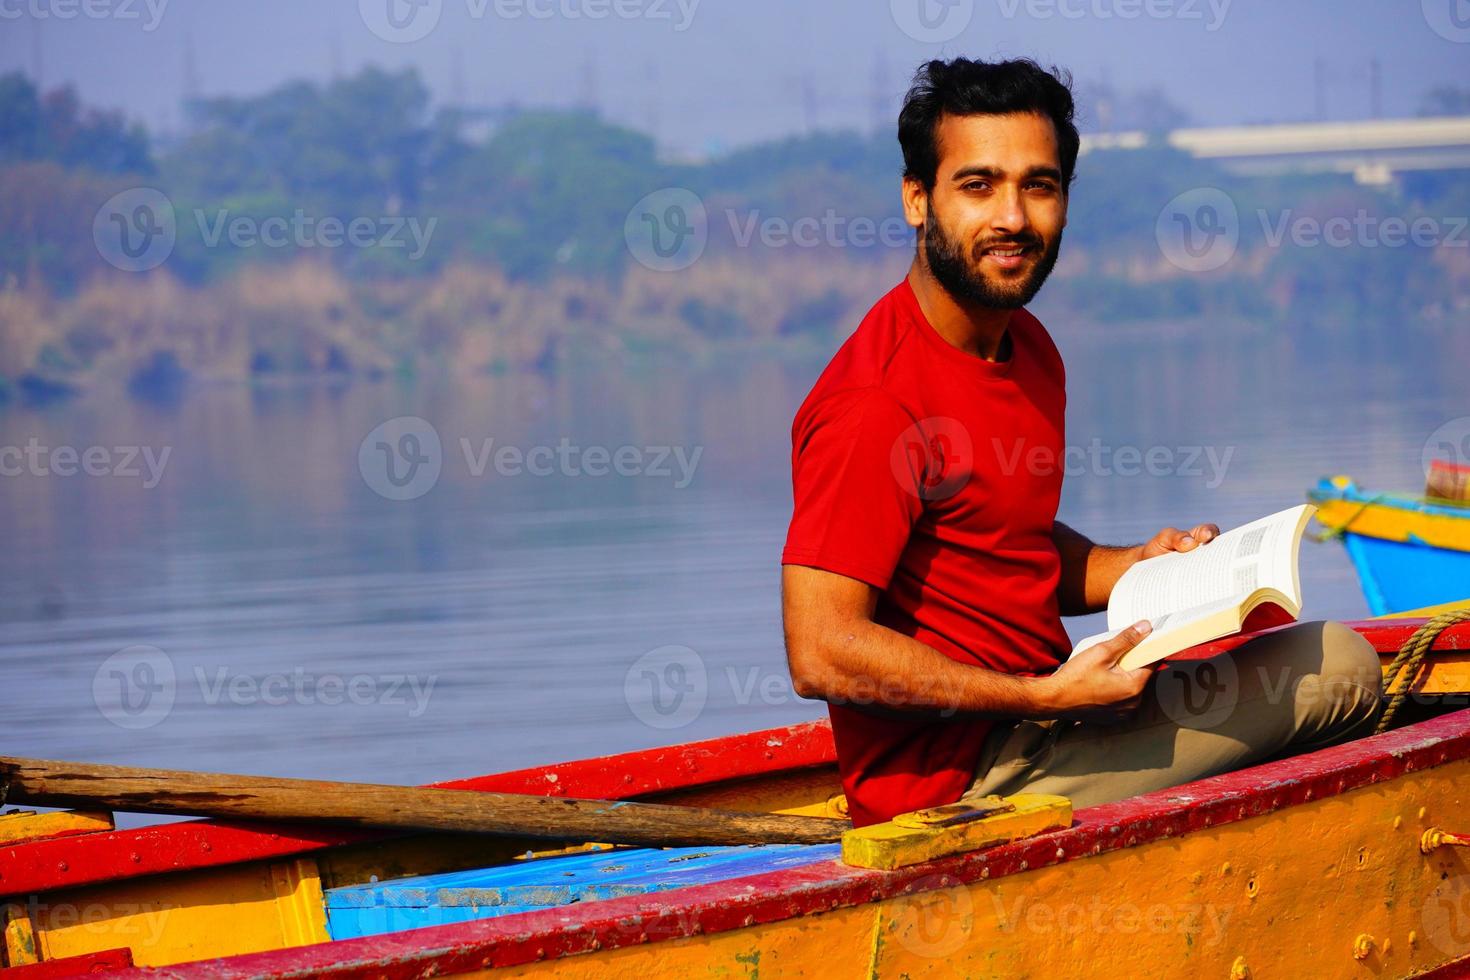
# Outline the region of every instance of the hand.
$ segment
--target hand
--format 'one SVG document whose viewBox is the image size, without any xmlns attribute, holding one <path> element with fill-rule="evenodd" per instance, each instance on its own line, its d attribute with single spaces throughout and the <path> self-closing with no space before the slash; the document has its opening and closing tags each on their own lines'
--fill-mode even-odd
<svg viewBox="0 0 1470 980">
<path fill-rule="evenodd" d="M 1168 527 L 1160 531 L 1148 542 L 1141 546 L 1140 559 L 1156 557 L 1172 552 L 1187 552 L 1209 542 L 1221 534 L 1219 527 L 1212 523 L 1198 524 L 1189 531 Z"/>
<path fill-rule="evenodd" d="M 1105 724 L 1124 720 L 1139 707 L 1145 686 L 1157 669 L 1153 665 L 1126 671 L 1118 666 L 1119 661 L 1151 632 L 1151 624 L 1145 620 L 1123 631 L 1112 639 L 1078 652 L 1051 675 L 1042 679 L 1047 686 L 1049 717 Z"/>
</svg>

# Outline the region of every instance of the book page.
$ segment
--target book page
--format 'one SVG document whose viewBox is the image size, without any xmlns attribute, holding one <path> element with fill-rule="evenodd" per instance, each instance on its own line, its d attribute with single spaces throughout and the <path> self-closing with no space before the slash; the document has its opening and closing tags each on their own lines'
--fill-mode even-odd
<svg viewBox="0 0 1470 980">
<path fill-rule="evenodd" d="M 1109 630 L 1115 633 L 1143 619 L 1153 619 L 1197 608 L 1212 608 L 1241 602 L 1259 587 L 1276 588 L 1299 605 L 1301 600 L 1296 571 L 1299 536 L 1314 508 L 1303 504 L 1231 530 L 1188 553 L 1172 553 L 1136 563 L 1120 579 L 1112 592 L 1107 619 Z"/>
<path fill-rule="evenodd" d="M 1151 618 L 1152 632 L 1136 649 L 1140 649 L 1157 638 L 1182 629 L 1224 610 L 1235 608 L 1239 600 L 1235 598 L 1230 598 Z M 1124 625 L 1086 638 L 1077 643 L 1069 656 L 1074 656 L 1082 650 L 1111 639 L 1138 620 L 1134 618 Z"/>
</svg>

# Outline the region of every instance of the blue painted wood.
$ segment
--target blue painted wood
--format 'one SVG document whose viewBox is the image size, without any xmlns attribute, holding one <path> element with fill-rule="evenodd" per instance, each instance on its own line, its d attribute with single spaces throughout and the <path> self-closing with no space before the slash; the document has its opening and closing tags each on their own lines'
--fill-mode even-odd
<svg viewBox="0 0 1470 980">
<path fill-rule="evenodd" d="M 492 867 L 327 889 L 325 896 L 329 933 L 338 939 L 509 914 L 530 910 L 686 887 L 838 859 L 840 844 L 656 849 L 644 848 L 601 851 L 523 861 Z"/>
<path fill-rule="evenodd" d="M 1346 549 L 1356 568 L 1365 596 L 1374 615 L 1385 615 L 1394 612 L 1451 602 L 1470 597 L 1470 553 L 1437 548 L 1415 542 L 1396 542 L 1350 533 L 1343 536 Z"/>
</svg>

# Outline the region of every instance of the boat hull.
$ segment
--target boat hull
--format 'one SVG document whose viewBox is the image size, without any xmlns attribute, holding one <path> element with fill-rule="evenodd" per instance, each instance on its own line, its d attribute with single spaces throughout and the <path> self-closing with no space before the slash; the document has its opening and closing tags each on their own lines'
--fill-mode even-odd
<svg viewBox="0 0 1470 980">
<path fill-rule="evenodd" d="M 1345 476 L 1323 479 L 1307 496 L 1318 506 L 1317 521 L 1328 529 L 1327 537 L 1340 537 L 1353 564 L 1372 615 L 1383 616 L 1401 610 L 1455 601 L 1470 594 L 1470 506 L 1387 494 L 1369 494 Z"/>
<path fill-rule="evenodd" d="M 1375 615 L 1385 615 L 1394 611 L 1450 602 L 1470 594 L 1470 552 L 1438 548 L 1411 541 L 1393 541 L 1348 532 L 1344 537 L 1344 545 L 1353 563 L 1370 610 Z"/>
<path fill-rule="evenodd" d="M 502 863 L 527 842 L 193 822 L 132 831 L 88 833 L 0 846 L 0 892 L 11 904 L 6 930 L 9 963 L 44 961 L 17 972 L 90 963 L 117 966 L 120 947 L 145 976 L 196 977 L 405 977 L 489 971 L 501 976 L 607 976 L 635 970 L 653 976 L 950 976 L 1198 974 L 1419 975 L 1470 953 L 1470 848 L 1419 849 L 1425 830 L 1470 831 L 1470 711 L 1460 710 L 1369 739 L 1078 812 L 1071 826 L 1031 838 L 887 872 L 848 867 L 831 858 L 650 894 L 614 898 L 329 943 L 322 894 L 345 884 Z M 633 798 L 826 815 L 841 811 L 830 731 L 823 723 L 464 781 L 454 786 L 559 795 Z M 1438 707 L 1466 703 L 1470 623 L 1445 632 L 1414 690 L 1439 698 Z M 1419 623 L 1392 621 L 1355 625 L 1387 657 Z"/>
</svg>

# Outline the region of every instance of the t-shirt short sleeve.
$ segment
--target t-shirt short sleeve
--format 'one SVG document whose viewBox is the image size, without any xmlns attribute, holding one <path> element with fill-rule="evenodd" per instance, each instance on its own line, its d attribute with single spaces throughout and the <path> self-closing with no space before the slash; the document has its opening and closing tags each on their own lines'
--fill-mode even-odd
<svg viewBox="0 0 1470 980">
<path fill-rule="evenodd" d="M 879 589 L 886 589 L 923 508 L 918 479 L 904 444 L 916 422 L 890 393 L 879 388 L 860 388 L 834 393 L 802 409 L 793 426 L 793 476 L 794 508 L 781 563 L 815 567 L 863 581 Z"/>
</svg>

